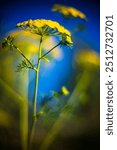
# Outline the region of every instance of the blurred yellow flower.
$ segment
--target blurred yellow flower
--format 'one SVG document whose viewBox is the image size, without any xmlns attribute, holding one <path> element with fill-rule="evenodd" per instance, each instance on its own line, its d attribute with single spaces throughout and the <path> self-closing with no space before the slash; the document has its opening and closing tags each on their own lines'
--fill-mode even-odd
<svg viewBox="0 0 117 150">
<path fill-rule="evenodd" d="M 80 11 L 75 8 L 62 5 L 58 4 L 55 4 L 52 9 L 52 11 L 57 11 L 63 15 L 64 17 L 73 18 L 79 18 L 87 20 L 86 15 Z"/>
<path fill-rule="evenodd" d="M 16 40 L 14 40 L 14 44 L 16 44 L 21 50 L 22 48 L 22 52 L 26 55 L 25 56 L 29 58 L 29 59 L 32 58 L 32 55 L 38 52 L 38 43 L 39 39 L 38 35 L 30 33 L 29 31 L 19 30 L 16 30 L 12 31 L 8 34 L 11 36 Z"/>
<path fill-rule="evenodd" d="M 44 113 L 43 111 L 39 111 L 37 114 L 38 117 L 40 117 L 45 114 Z"/>
<path fill-rule="evenodd" d="M 14 38 L 15 37 L 16 37 L 20 35 L 27 37 L 31 35 L 31 33 L 30 32 L 21 30 L 22 31 L 18 30 L 16 31 L 10 32 Z"/>
<path fill-rule="evenodd" d="M 12 118 L 12 116 L 8 113 L 2 110 L 0 110 L 0 126 L 7 127 L 8 128 L 12 126 L 13 124 L 14 118 Z"/>
<path fill-rule="evenodd" d="M 94 52 L 96 51 L 88 50 L 85 50 L 81 51 L 81 52 L 77 54 L 76 58 L 76 62 L 82 67 L 88 68 L 91 67 L 89 68 L 94 67 L 99 67 L 100 65 L 100 59 L 98 53 Z"/>
<path fill-rule="evenodd" d="M 69 91 L 68 90 L 64 85 L 61 89 L 61 93 L 65 96 L 69 95 Z"/>
<path fill-rule="evenodd" d="M 36 53 L 38 50 L 38 46 L 35 44 L 31 44 L 28 48 L 29 53 Z"/>
</svg>

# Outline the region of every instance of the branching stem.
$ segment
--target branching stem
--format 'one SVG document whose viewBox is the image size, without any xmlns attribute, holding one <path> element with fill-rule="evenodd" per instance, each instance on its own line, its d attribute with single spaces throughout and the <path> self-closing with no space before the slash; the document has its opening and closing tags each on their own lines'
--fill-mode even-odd
<svg viewBox="0 0 117 150">
<path fill-rule="evenodd" d="M 26 57 L 18 47 L 14 45 L 11 46 L 14 47 L 22 56 L 30 65 L 31 66 L 30 69 L 32 69 L 36 71 L 37 71 L 37 70 L 27 57 Z"/>
<path fill-rule="evenodd" d="M 33 109 L 33 119 L 32 117 L 33 121 L 32 119 L 32 124 L 30 136 L 30 149 L 31 149 L 33 142 L 32 144 L 33 140 L 35 131 L 35 129 L 37 118 L 37 109 L 36 111 L 37 107 L 36 105 L 37 101 L 38 89 L 39 78 L 40 64 L 41 59 L 50 53 L 50 52 L 61 44 L 61 42 L 60 42 L 51 49 L 46 53 L 43 55 L 42 54 L 42 38 L 43 38 L 41 35 L 39 46 L 38 61 L 36 69 L 36 73 L 35 86 L 34 94 Z"/>
<path fill-rule="evenodd" d="M 33 120 L 32 124 L 30 136 L 30 150 L 31 148 L 34 135 L 36 122 L 37 118 L 36 113 L 36 109 L 37 105 L 36 107 L 37 99 L 38 88 L 39 76 L 40 63 L 40 59 L 39 58 L 41 57 L 42 53 L 42 37 L 41 35 L 39 46 L 38 61 L 38 62 L 36 70 L 36 77 L 35 81 L 36 79 L 35 84 L 34 96 L 33 107 L 33 116 L 32 120 L 33 118 L 32 122 Z"/>
<path fill-rule="evenodd" d="M 61 44 L 61 40 L 59 43 L 52 48 L 47 52 L 40 57 L 39 60 L 41 59 L 47 55 L 57 47 Z"/>
</svg>

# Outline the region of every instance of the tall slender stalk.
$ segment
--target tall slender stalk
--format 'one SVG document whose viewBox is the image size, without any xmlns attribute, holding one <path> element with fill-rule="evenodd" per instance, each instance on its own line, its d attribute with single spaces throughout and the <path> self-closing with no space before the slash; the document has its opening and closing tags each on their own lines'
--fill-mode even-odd
<svg viewBox="0 0 117 150">
<path fill-rule="evenodd" d="M 35 70 L 36 72 L 36 76 L 35 87 L 34 94 L 33 109 L 33 115 L 32 122 L 33 120 L 32 124 L 30 138 L 30 150 L 31 148 L 34 135 L 36 120 L 37 120 L 36 115 L 36 104 L 37 100 L 38 86 L 39 75 L 40 63 L 40 59 L 39 58 L 41 57 L 42 53 L 42 35 L 40 38 L 39 48 L 38 59 L 37 69 Z"/>
<path fill-rule="evenodd" d="M 36 72 L 35 87 L 34 95 L 33 108 L 33 119 L 31 131 L 30 138 L 30 146 L 29 144 L 31 150 L 32 144 L 32 143 L 34 135 L 35 127 L 37 119 L 36 112 L 37 114 L 36 106 L 37 108 L 36 104 L 37 100 L 38 86 L 39 78 L 40 64 L 41 59 L 50 53 L 50 52 L 61 44 L 61 41 L 46 53 L 43 55 L 42 54 L 42 37 L 41 35 L 39 46 L 38 60 L 37 67 L 35 70 Z"/>
<path fill-rule="evenodd" d="M 36 120 L 36 102 L 38 89 L 38 85 L 39 75 L 40 63 L 40 59 L 39 58 L 41 57 L 42 51 L 42 37 L 41 35 L 39 47 L 38 60 L 37 68 L 36 72 L 36 76 L 35 89 L 34 97 L 33 108 L 33 116 Z"/>
</svg>

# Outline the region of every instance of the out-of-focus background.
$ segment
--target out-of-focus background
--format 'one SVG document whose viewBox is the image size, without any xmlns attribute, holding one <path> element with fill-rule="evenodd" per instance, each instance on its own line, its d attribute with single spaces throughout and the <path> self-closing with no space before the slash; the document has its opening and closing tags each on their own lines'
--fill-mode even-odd
<svg viewBox="0 0 117 150">
<path fill-rule="evenodd" d="M 29 59 L 33 60 L 36 64 L 39 37 L 36 35 L 22 31 L 16 30 L 16 23 L 31 19 L 46 19 L 56 21 L 69 30 L 70 30 L 74 44 L 72 48 L 61 46 L 55 49 L 52 53 L 48 55 L 50 62 L 46 63 L 42 61 L 40 73 L 38 92 L 38 99 L 37 103 L 39 112 L 39 120 L 36 127 L 36 131 L 33 142 L 33 150 L 47 150 L 82 150 L 87 149 L 94 150 L 92 149 L 98 150 L 100 138 L 99 131 L 99 103 L 100 93 L 99 95 L 100 87 L 100 61 L 99 57 L 100 43 L 100 0 L 44 0 L 46 1 L 38 0 L 13 1 L 1 0 L 0 9 L 0 39 L 1 41 L 9 34 L 15 37 L 15 43 Z M 32 102 L 34 94 L 34 79 L 35 75 L 33 71 L 16 72 L 16 67 L 22 58 L 19 54 L 0 47 L 0 150 L 13 149 L 20 150 L 26 148 L 25 142 L 27 141 L 28 127 L 30 130 L 31 122 Z M 59 4 L 73 7 L 84 13 L 87 17 L 87 21 L 80 18 L 66 18 L 58 12 L 51 11 L 54 4 Z M 43 53 L 44 53 L 55 45 L 59 40 L 55 38 L 47 38 L 43 44 Z M 58 93 L 64 85 L 68 89 L 69 93 L 68 96 L 64 90 L 62 96 L 58 96 Z"/>
</svg>

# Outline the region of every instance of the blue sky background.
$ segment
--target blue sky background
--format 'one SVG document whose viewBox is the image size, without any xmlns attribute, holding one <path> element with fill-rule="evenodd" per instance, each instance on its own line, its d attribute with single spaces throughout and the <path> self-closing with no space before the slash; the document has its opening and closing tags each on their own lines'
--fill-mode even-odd
<svg viewBox="0 0 117 150">
<path fill-rule="evenodd" d="M 38 95 L 43 95 L 44 93 L 49 94 L 50 90 L 54 90 L 58 91 L 61 87 L 63 85 L 70 87 L 71 74 L 74 72 L 73 64 L 73 60 L 76 50 L 80 49 L 81 48 L 90 48 L 98 52 L 99 54 L 100 48 L 100 5 L 99 0 L 44 0 L 31 0 L 9 1 L 3 0 L 5 1 L 1 1 L 0 8 L 0 31 L 1 36 L 2 36 L 9 31 L 15 28 L 15 25 L 19 22 L 26 21 L 24 20 L 31 19 L 48 19 L 59 22 L 61 24 L 70 30 L 72 30 L 74 25 L 78 23 L 79 22 L 85 25 L 87 27 L 84 31 L 75 33 L 75 38 L 77 38 L 78 44 L 74 45 L 73 49 L 63 48 L 64 56 L 65 56 L 63 60 L 59 61 L 55 61 L 55 67 L 51 69 L 42 70 L 43 73 L 40 76 L 39 88 Z M 88 19 L 88 22 L 81 21 L 80 19 L 73 20 L 66 23 L 64 22 L 62 17 L 59 13 L 55 13 L 51 12 L 51 7 L 52 9 L 53 4 L 62 4 L 74 7 L 80 10 L 85 13 Z M 34 81 L 31 81 L 29 88 L 30 94 L 29 92 L 29 97 L 31 100 L 33 96 L 34 82 Z"/>
</svg>

